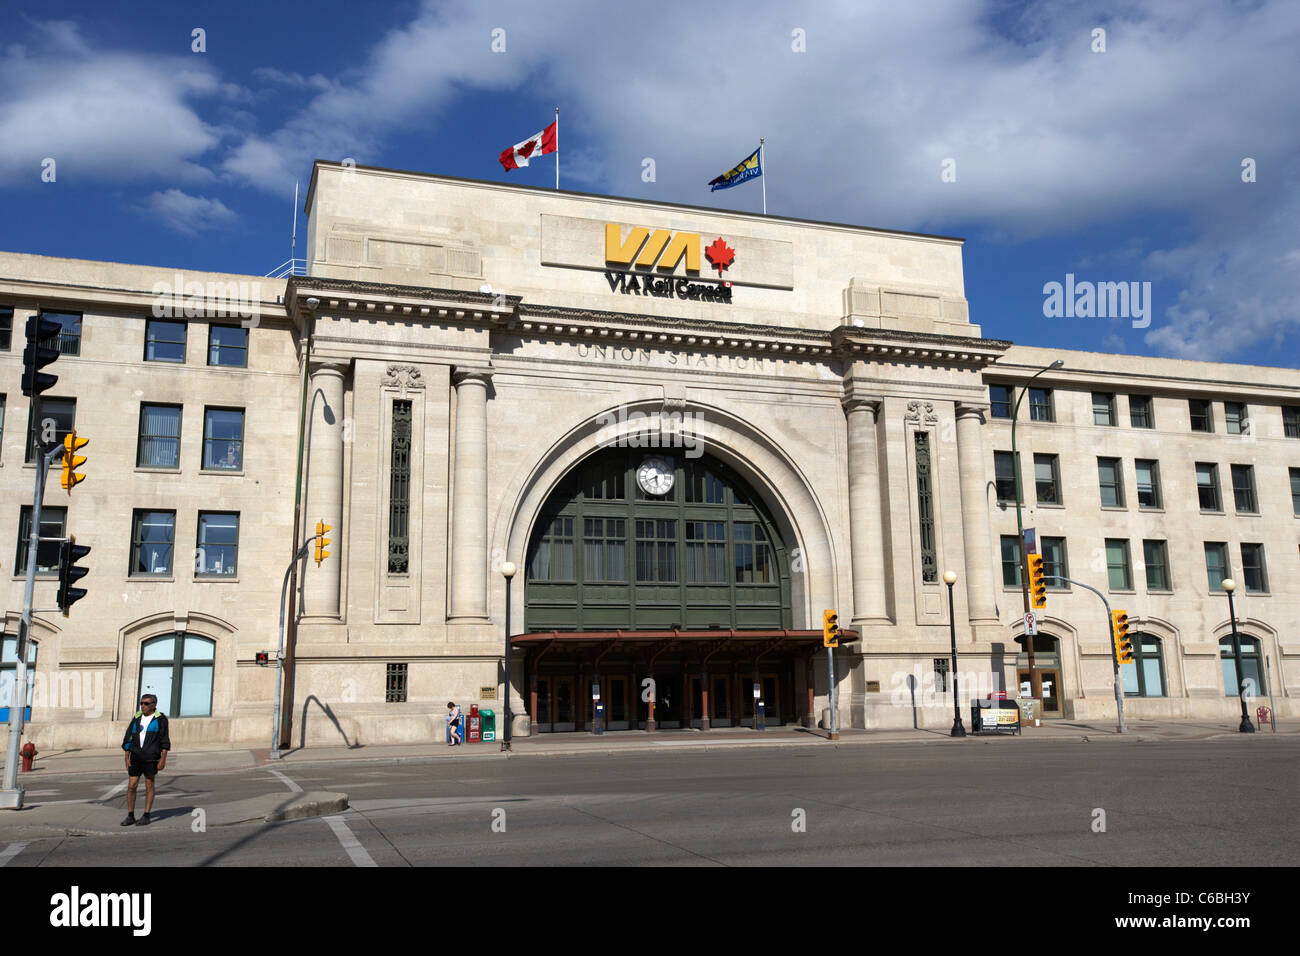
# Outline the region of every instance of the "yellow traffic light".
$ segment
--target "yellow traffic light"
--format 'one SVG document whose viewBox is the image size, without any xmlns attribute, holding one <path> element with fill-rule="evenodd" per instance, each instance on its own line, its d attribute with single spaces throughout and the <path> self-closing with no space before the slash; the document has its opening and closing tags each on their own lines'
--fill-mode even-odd
<svg viewBox="0 0 1300 956">
<path fill-rule="evenodd" d="M 1047 587 L 1044 580 L 1043 569 L 1043 557 L 1038 554 L 1029 554 L 1028 559 L 1029 587 L 1031 606 L 1036 609 L 1045 608 L 1047 603 Z"/>
<path fill-rule="evenodd" d="M 77 469 L 87 461 L 86 457 L 74 454 L 88 443 L 88 439 L 78 437 L 74 428 L 64 439 L 64 454 L 62 460 L 62 466 L 61 487 L 67 490 L 69 494 L 74 486 L 85 479 L 85 475 L 77 473 Z"/>
<path fill-rule="evenodd" d="M 831 648 L 839 646 L 839 636 L 838 613 L 836 609 L 826 609 L 823 614 L 823 634 L 824 646 Z"/>
<path fill-rule="evenodd" d="M 1113 634 L 1118 662 L 1122 664 L 1132 662 L 1132 644 L 1129 634 L 1129 623 L 1127 611 L 1122 610 L 1112 610 L 1112 618 Z"/>
<path fill-rule="evenodd" d="M 314 559 L 318 567 L 324 559 L 330 555 L 329 551 L 325 550 L 325 546 L 331 543 L 332 540 L 323 536 L 332 529 L 332 526 L 327 525 L 322 521 L 318 521 L 316 527 L 316 539 Z"/>
</svg>

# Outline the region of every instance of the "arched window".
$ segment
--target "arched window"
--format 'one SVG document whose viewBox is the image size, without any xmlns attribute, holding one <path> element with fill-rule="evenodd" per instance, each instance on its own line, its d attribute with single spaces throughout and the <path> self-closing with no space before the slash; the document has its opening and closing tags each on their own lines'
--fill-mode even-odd
<svg viewBox="0 0 1300 956">
<path fill-rule="evenodd" d="M 1156 697 L 1166 696 L 1162 662 L 1162 641 L 1153 635 L 1139 632 L 1131 636 L 1133 662 L 1121 664 L 1121 671 L 1125 696 Z"/>
<path fill-rule="evenodd" d="M 153 693 L 158 697 L 158 710 L 171 717 L 203 717 L 211 715 L 215 641 L 187 633 L 175 633 L 145 641 L 142 651 L 140 694 Z"/>
<path fill-rule="evenodd" d="M 1260 646 L 1257 639 L 1241 635 L 1239 639 L 1245 696 L 1249 698 L 1266 694 L 1267 687 L 1262 678 Z M 1239 690 L 1231 636 L 1221 639 L 1220 646 L 1225 693 L 1229 697 L 1238 696 Z"/>
<path fill-rule="evenodd" d="M 0 721 L 7 721 L 9 717 L 9 708 L 12 702 L 14 685 L 16 678 L 17 656 L 16 649 L 17 637 L 13 635 L 5 635 L 0 644 Z M 37 643 L 29 639 L 27 646 L 27 687 L 26 702 L 29 708 L 32 703 L 35 683 L 34 679 L 37 654 Z"/>
</svg>

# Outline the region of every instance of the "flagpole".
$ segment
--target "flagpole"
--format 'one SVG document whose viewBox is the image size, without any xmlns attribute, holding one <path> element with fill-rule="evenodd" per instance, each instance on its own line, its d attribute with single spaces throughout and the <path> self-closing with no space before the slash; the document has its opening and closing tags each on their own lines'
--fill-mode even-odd
<svg viewBox="0 0 1300 956">
<path fill-rule="evenodd" d="M 762 185 L 762 190 L 763 214 L 766 215 L 766 201 L 765 178 L 766 171 L 765 166 L 764 138 L 760 138 L 760 178 L 763 180 Z"/>
<path fill-rule="evenodd" d="M 556 185 L 555 187 L 558 191 L 559 185 L 559 164 L 558 141 L 558 132 L 559 110 L 558 105 L 555 109 L 556 121 Z"/>
</svg>

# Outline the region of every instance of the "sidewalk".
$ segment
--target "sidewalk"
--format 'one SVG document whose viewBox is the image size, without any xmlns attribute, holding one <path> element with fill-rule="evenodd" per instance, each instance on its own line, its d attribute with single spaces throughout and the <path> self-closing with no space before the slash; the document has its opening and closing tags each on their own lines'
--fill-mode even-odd
<svg viewBox="0 0 1300 956">
<path fill-rule="evenodd" d="M 586 733 L 552 734 L 513 739 L 511 757 L 530 757 L 663 752 L 673 750 L 702 750 L 789 747 L 848 747 L 875 744 L 951 741 L 947 729 L 843 730 L 838 741 L 828 741 L 825 731 L 788 727 L 763 731 L 733 728 L 709 731 L 671 730 L 649 734 L 643 731 L 618 731 L 597 735 Z M 270 760 L 269 748 L 252 746 L 186 750 L 169 754 L 167 771 L 192 772 L 235 770 L 261 766 L 290 767 L 341 762 L 380 763 L 504 758 L 499 742 L 454 747 L 431 743 L 396 745 L 322 746 L 285 750 L 279 760 Z M 1235 725 L 1192 721 L 1132 721 L 1126 734 L 1118 735 L 1114 723 L 1048 720 L 1039 728 L 1026 728 L 1021 737 L 973 737 L 969 740 L 1007 740 L 1014 744 L 1048 740 L 1100 741 L 1105 740 L 1201 740 L 1219 737 L 1239 737 Z M 66 774 L 123 773 L 122 751 L 115 749 L 56 751 L 37 755 L 32 773 L 20 775 L 20 781 L 30 788 L 43 777 Z M 1293 740 L 1300 736 L 1300 727 L 1283 725 L 1275 734 L 1270 727 L 1256 732 L 1255 738 L 1279 737 Z"/>
</svg>

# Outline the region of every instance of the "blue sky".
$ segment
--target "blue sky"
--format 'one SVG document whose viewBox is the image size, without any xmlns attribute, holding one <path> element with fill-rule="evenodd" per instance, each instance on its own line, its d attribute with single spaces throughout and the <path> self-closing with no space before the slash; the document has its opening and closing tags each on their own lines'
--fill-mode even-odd
<svg viewBox="0 0 1300 956">
<path fill-rule="evenodd" d="M 707 15 L 699 4 L 669 1 L 631 18 L 607 2 L 535 3 L 492 2 L 364 4 L 324 1 L 305 4 L 62 3 L 56 9 L 6 2 L 0 24 L 0 249 L 262 275 L 288 257 L 294 179 L 306 186 L 313 157 L 542 186 L 554 182 L 550 156 L 507 176 L 495 158 L 501 149 L 538 131 L 561 106 L 561 186 L 585 191 L 758 211 L 758 183 L 710 194 L 705 183 L 768 139 L 767 209 L 773 214 L 964 236 L 967 295 L 985 334 L 1034 345 L 1300 366 L 1300 174 L 1299 15 L 1292 0 L 1146 2 L 933 0 L 917 3 L 746 3 L 744 16 Z M 1045 317 L 1043 286 L 1069 274 L 1083 282 L 1151 282 L 1151 326 L 1140 330 L 1128 319 Z M 205 30 L 205 52 L 192 51 L 194 28 Z M 40 179 L 46 158 L 55 159 L 55 182 Z M 655 162 L 654 182 L 641 179 L 646 157 Z M 1255 182 L 1241 179 L 1246 159 L 1254 160 Z M 491 50 L 497 29 L 504 30 L 505 52 Z"/>
</svg>

